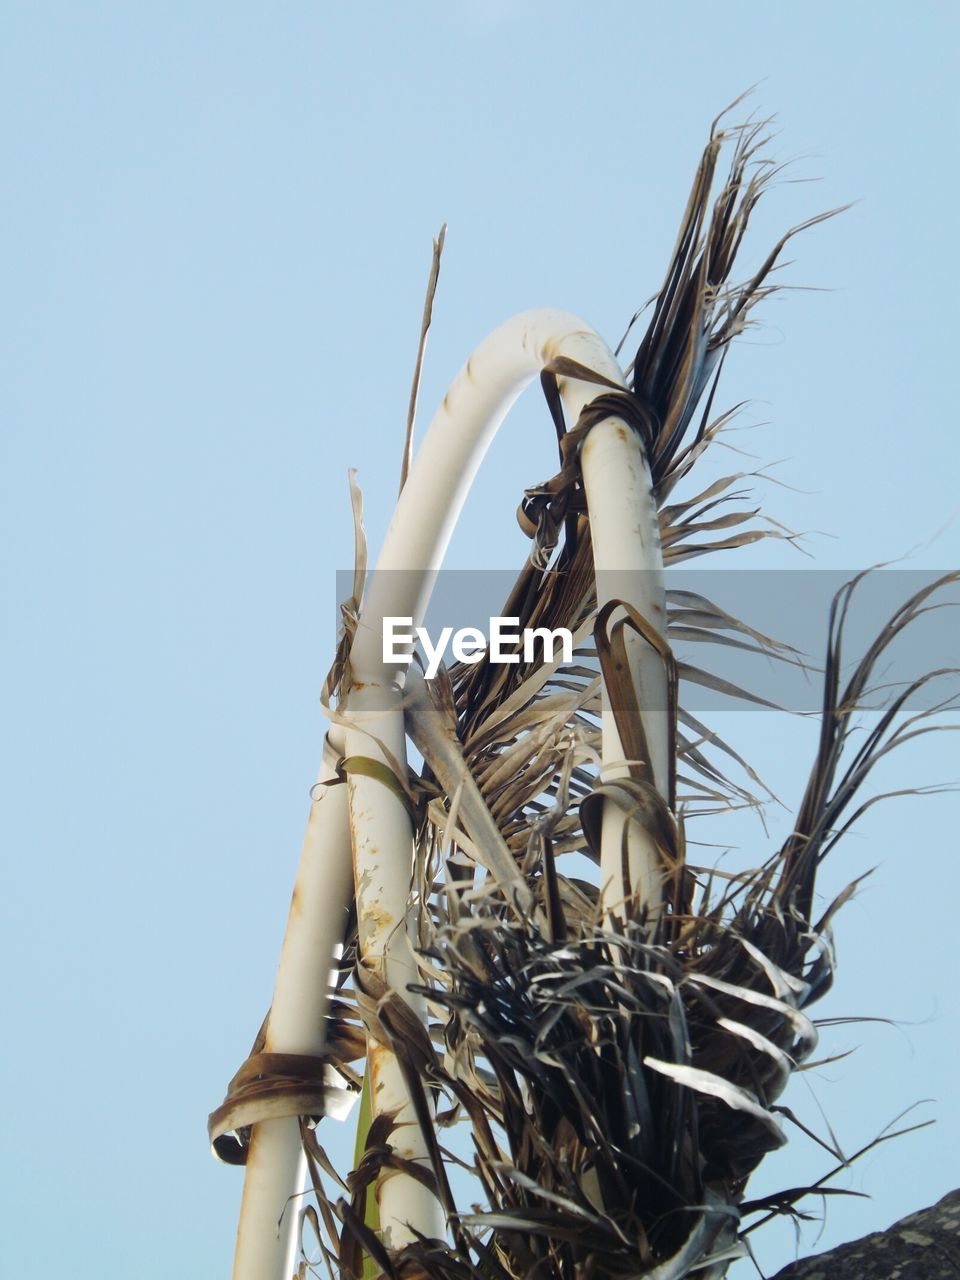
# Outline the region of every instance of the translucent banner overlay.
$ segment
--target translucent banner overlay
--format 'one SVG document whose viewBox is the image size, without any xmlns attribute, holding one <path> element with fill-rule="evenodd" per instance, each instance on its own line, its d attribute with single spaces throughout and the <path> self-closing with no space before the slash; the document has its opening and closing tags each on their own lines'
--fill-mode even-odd
<svg viewBox="0 0 960 1280">
<path fill-rule="evenodd" d="M 665 573 L 670 645 L 680 667 L 680 698 L 687 711 L 779 708 L 806 713 L 820 710 L 831 610 L 835 598 L 858 571 L 809 569 L 741 571 L 680 568 Z M 507 607 L 517 583 L 516 570 L 441 570 L 435 574 L 425 616 L 418 616 L 417 600 L 425 597 L 418 574 L 392 571 L 378 587 L 391 602 L 391 617 L 413 621 L 391 623 L 395 638 L 420 626 L 425 633 L 417 648 L 424 663 L 453 665 L 457 641 L 461 653 L 476 653 L 480 640 L 468 628 L 487 638 L 498 629 L 493 620 L 519 616 L 523 606 Z M 871 686 L 877 693 L 865 705 L 881 705 L 891 693 L 930 671 L 960 668 L 960 584 L 953 582 L 935 590 L 922 604 L 917 616 L 893 638 L 878 660 Z M 947 570 L 876 569 L 862 577 L 851 597 L 843 628 L 840 666 L 847 676 L 912 597 L 931 588 Z M 948 675 L 925 685 L 910 703 L 915 710 L 927 709 L 960 692 L 960 677 Z M 619 573 L 598 580 L 600 592 L 622 598 L 644 598 L 642 573 Z M 341 625 L 340 605 L 353 594 L 353 570 L 337 572 L 336 627 Z M 599 668 L 590 632 L 573 656 L 578 665 Z M 755 701 L 732 697 L 728 685 L 748 691 Z M 365 587 L 365 600 L 370 600 L 372 572 Z M 367 626 L 374 623 L 368 612 L 362 615 Z"/>
</svg>

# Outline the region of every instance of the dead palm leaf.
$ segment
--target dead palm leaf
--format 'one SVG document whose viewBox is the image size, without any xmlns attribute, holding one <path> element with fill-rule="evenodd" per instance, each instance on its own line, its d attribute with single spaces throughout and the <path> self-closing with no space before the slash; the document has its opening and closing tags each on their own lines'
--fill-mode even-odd
<svg viewBox="0 0 960 1280">
<path fill-rule="evenodd" d="M 358 1167 L 338 1184 L 310 1122 L 302 1136 L 318 1210 L 306 1216 L 329 1266 L 346 1280 L 374 1275 L 462 1280 L 719 1277 L 741 1251 L 747 1216 L 794 1206 L 805 1188 L 750 1203 L 747 1181 L 765 1155 L 786 1141 L 781 1093 L 818 1043 L 808 1009 L 832 983 L 831 920 L 847 894 L 816 915 L 815 876 L 824 857 L 870 802 L 862 790 L 875 764 L 900 744 L 940 726 L 951 700 L 917 706 L 930 682 L 954 674 L 934 671 L 888 693 L 860 740 L 852 739 L 887 647 L 959 579 L 947 573 L 908 600 L 844 678 L 843 634 L 859 578 L 840 590 L 829 619 L 819 746 L 792 832 L 781 848 L 760 855 L 756 869 L 728 872 L 689 864 L 684 827 L 691 814 L 755 803 L 760 780 L 739 755 L 682 706 L 693 681 L 763 702 L 708 671 L 675 661 L 669 641 L 710 642 L 802 666 L 803 656 L 691 591 L 666 595 L 662 625 L 599 581 L 584 456 L 596 427 L 614 416 L 640 440 L 659 515 L 659 541 L 667 563 L 788 533 L 774 525 L 760 527 L 737 473 L 689 497 L 675 496 L 730 418 L 712 410 L 725 351 L 771 291 L 785 243 L 825 214 L 789 231 L 742 284 L 732 278 L 750 215 L 777 171 L 764 156 L 764 126 L 715 126 L 699 165 L 672 258 L 631 364 L 627 386 L 565 354 L 547 359 L 541 380 L 559 444 L 559 471 L 527 491 L 518 514 L 533 546 L 502 611 L 526 627 L 568 628 L 576 644 L 573 661 L 461 662 L 427 682 L 413 669 L 404 689 L 400 728 L 417 746 L 423 765 L 412 771 L 384 738 L 368 753 L 341 750 L 335 774 L 374 798 L 388 793 L 415 849 L 404 921 L 390 917 L 393 940 L 403 933 L 409 980 L 371 962 L 362 900 L 349 921 L 321 1065 L 355 1089 L 363 1054 L 390 1055 L 389 1103 L 370 1109 Z M 390 1178 L 442 1208 L 449 1234 L 420 1227 L 413 1208 L 400 1244 L 378 1233 L 369 1205 Z M 356 741 L 351 661 L 364 618 L 362 563 L 327 691 Z M 451 1132 L 469 1133 L 469 1167 L 484 1205 L 463 1205 L 455 1194 Z M 637 690 L 637 663 L 663 683 L 659 721 Z M 591 388 L 575 421 L 567 422 L 561 397 L 573 382 Z M 623 759 L 612 773 L 603 753 L 608 712 Z M 620 825 L 613 885 L 605 823 L 612 812 Z M 639 838 L 649 862 L 642 884 L 632 849 Z M 733 158 L 715 196 L 719 157 L 728 144 Z M 233 1115 L 229 1099 L 215 1126 L 218 1140 Z M 595 873 L 566 874 L 571 853 Z M 280 1083 L 290 1092 L 303 1083 L 295 1069 Z M 278 1091 L 262 1078 L 257 1097 Z"/>
</svg>

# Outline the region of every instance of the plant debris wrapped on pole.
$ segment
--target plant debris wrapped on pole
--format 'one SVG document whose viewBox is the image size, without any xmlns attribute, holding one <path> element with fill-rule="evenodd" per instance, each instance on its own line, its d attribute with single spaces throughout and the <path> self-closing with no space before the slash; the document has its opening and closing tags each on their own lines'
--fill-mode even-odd
<svg viewBox="0 0 960 1280">
<path fill-rule="evenodd" d="M 903 606 L 843 683 L 841 639 L 856 580 L 838 596 L 831 619 L 819 749 L 791 838 L 758 869 L 714 875 L 686 862 L 683 821 L 690 812 L 757 802 L 725 772 L 725 759 L 758 781 L 738 755 L 680 705 L 685 681 L 752 696 L 673 657 L 671 638 L 717 640 L 793 664 L 800 656 L 700 596 L 664 589 L 663 564 L 788 533 L 736 507 L 738 474 L 682 498 L 675 492 L 730 418 L 712 410 L 723 353 L 765 295 L 788 232 L 744 285 L 729 282 L 749 216 L 774 170 L 762 156 L 763 127 L 752 124 L 711 131 L 663 286 L 626 374 L 601 339 L 578 318 L 556 311 L 523 312 L 482 342 L 451 386 L 411 465 L 413 413 L 442 240 L 437 244 L 421 335 L 399 500 L 376 568 L 367 580 L 359 494 L 353 489 L 357 550 L 354 590 L 326 693 L 333 725 L 307 832 L 272 1008 L 253 1050 L 209 1124 L 217 1154 L 247 1166 L 234 1280 L 284 1280 L 323 1264 L 345 1280 L 405 1277 L 586 1280 L 590 1277 L 717 1280 L 743 1251 L 745 1217 L 771 1212 L 770 1203 L 745 1199 L 746 1182 L 764 1155 L 786 1141 L 779 1095 L 818 1037 L 805 1009 L 831 985 L 829 922 L 848 892 L 815 919 L 814 874 L 876 758 L 926 727 L 911 701 L 940 671 L 896 693 L 847 771 L 839 761 L 883 650 L 957 575 L 932 583 Z M 538 375 L 558 438 L 559 472 L 526 492 L 518 515 L 533 547 L 502 612 L 525 628 L 568 629 L 576 644 L 571 661 L 545 652 L 501 666 L 486 656 L 424 673 L 383 656 L 385 619 L 422 621 L 454 526 L 488 445 L 522 388 Z M 355 1170 L 338 1174 L 320 1145 L 315 1124 L 363 1081 Z M 452 1189 L 446 1131 L 460 1125 L 470 1133 L 475 1196 L 487 1205 L 464 1210 Z M 563 873 L 562 857 L 575 852 L 594 866 L 592 879 Z M 719 153 L 732 140 L 731 170 L 711 202 Z M 775 1211 L 792 1211 L 804 1188 L 781 1195 Z M 300 1207 L 305 1169 L 316 1203 Z M 408 739 L 424 761 L 418 772 L 408 762 Z"/>
</svg>

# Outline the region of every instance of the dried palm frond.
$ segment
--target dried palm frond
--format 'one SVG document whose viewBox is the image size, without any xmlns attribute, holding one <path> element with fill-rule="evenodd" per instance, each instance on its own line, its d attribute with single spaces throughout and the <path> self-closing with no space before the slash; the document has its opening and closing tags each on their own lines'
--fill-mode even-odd
<svg viewBox="0 0 960 1280">
<path fill-rule="evenodd" d="M 356 1170 L 339 1179 L 309 1123 L 302 1136 L 318 1208 L 304 1212 L 330 1274 L 468 1280 L 720 1277 L 742 1249 L 745 1215 L 796 1204 L 804 1189 L 750 1203 L 744 1189 L 764 1155 L 786 1142 L 781 1092 L 818 1042 L 808 1008 L 832 983 L 831 922 L 852 889 L 816 913 L 815 878 L 823 858 L 873 799 L 859 797 L 874 765 L 900 744 L 942 725 L 951 698 L 918 709 L 917 697 L 946 672 L 933 672 L 884 695 L 873 687 L 884 651 L 960 577 L 948 573 L 907 600 L 844 680 L 841 644 L 859 577 L 840 590 L 830 615 L 819 746 L 792 832 L 752 870 L 694 867 L 686 856 L 686 823 L 692 815 L 757 804 L 764 784 L 746 762 L 683 705 L 692 684 L 772 705 L 715 674 L 674 658 L 670 642 L 709 642 L 805 668 L 804 656 L 692 591 L 668 592 L 665 635 L 623 599 L 600 601 L 581 458 L 583 444 L 597 423 L 616 414 L 644 443 L 666 563 L 790 534 L 744 505 L 746 473 L 723 476 L 689 498 L 675 493 L 731 418 L 712 409 L 725 352 L 759 303 L 778 287 L 773 277 L 788 239 L 827 213 L 791 229 L 740 285 L 732 275 L 751 213 L 777 171 L 763 155 L 764 126 L 753 122 L 727 129 L 716 122 L 696 173 L 676 246 L 623 387 L 567 358 L 550 361 L 541 380 L 559 443 L 560 470 L 526 492 L 518 516 L 533 548 L 502 609 L 520 628 L 568 628 L 575 638 L 573 661 L 462 662 L 427 681 L 412 667 L 405 689 L 405 729 L 423 761 L 418 771 L 354 755 L 338 764 L 341 779 L 360 771 L 380 779 L 409 815 L 415 849 L 408 927 L 420 979 L 397 991 L 359 953 L 355 918 L 348 932 L 325 1060 L 351 1088 L 368 1041 L 393 1055 L 404 1086 L 404 1109 L 369 1111 Z M 448 1240 L 416 1232 L 402 1248 L 389 1248 L 371 1218 L 372 1187 L 400 1175 L 426 1188 L 447 1216 Z M 666 686 L 669 766 L 660 782 L 627 658 L 630 643 L 654 653 Z M 623 872 L 614 911 L 599 876 L 601 815 L 613 808 L 623 819 Z M 327 696 L 348 691 L 363 572 L 360 564 Z M 644 900 L 631 880 L 628 843 L 639 830 L 654 853 L 663 895 Z M 612 710 L 625 767 L 612 779 L 601 770 L 603 699 Z M 597 384 L 596 399 L 568 426 L 559 395 L 565 378 Z M 414 1115 L 424 1156 L 403 1159 L 394 1132 Z M 873 693 L 882 701 L 856 747 L 850 734 Z M 467 1167 L 478 1204 L 465 1204 L 452 1169 Z M 715 196 L 719 157 L 729 143 L 733 160 Z M 448 1146 L 466 1131 L 473 1149 L 468 1157 Z"/>
<path fill-rule="evenodd" d="M 812 890 L 817 865 L 869 801 L 847 816 L 870 769 L 895 747 L 940 725 L 937 714 L 958 704 L 955 697 L 911 713 L 911 701 L 932 681 L 957 672 L 933 672 L 895 691 L 855 750 L 850 738 L 886 647 L 960 577 L 944 574 L 904 604 L 843 683 L 839 677 L 843 628 L 857 580 L 838 593 L 830 623 L 820 744 L 794 830 L 779 851 L 755 870 L 734 875 L 718 894 L 705 882 L 690 909 L 664 915 L 653 925 L 629 914 L 615 933 L 596 924 L 595 891 L 558 873 L 549 835 L 529 840 L 539 857 L 527 860 L 526 881 L 542 897 L 552 928 L 511 912 L 493 883 L 454 895 L 452 909 L 434 908 L 423 953 L 426 981 L 420 989 L 440 1018 L 432 1040 L 396 997 L 383 992 L 375 1014 L 427 1116 L 427 1094 L 439 1099 L 437 1113 L 467 1118 L 486 1208 L 464 1211 L 453 1204 L 438 1127 L 432 1173 L 454 1229 L 454 1245 L 424 1241 L 378 1263 L 385 1275 L 606 1277 L 721 1275 L 738 1250 L 742 1214 L 794 1203 L 804 1190 L 795 1188 L 744 1206 L 746 1182 L 764 1156 L 786 1142 L 778 1100 L 792 1072 L 811 1056 L 818 1034 L 806 1011 L 832 982 L 831 922 L 848 889 L 814 920 Z M 325 1201 L 327 1217 L 353 1242 L 364 1238 L 355 1203 Z M 368 1141 L 363 1187 L 390 1156 L 388 1135 L 376 1134 Z M 428 805 L 420 839 L 437 847 L 437 821 Z M 341 1276 L 361 1275 L 352 1264 L 341 1254 Z"/>
</svg>

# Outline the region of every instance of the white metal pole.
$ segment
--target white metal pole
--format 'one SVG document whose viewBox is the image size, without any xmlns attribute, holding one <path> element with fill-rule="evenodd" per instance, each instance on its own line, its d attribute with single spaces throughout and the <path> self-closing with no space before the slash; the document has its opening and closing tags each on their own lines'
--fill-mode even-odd
<svg viewBox="0 0 960 1280">
<path fill-rule="evenodd" d="M 346 708 L 363 716 L 347 728 L 347 754 L 371 756 L 393 767 L 406 768 L 402 699 L 404 669 L 383 662 L 384 617 L 412 617 L 414 627 L 423 621 L 435 577 L 470 486 L 492 438 L 523 387 L 550 362 L 563 356 L 622 386 L 623 374 L 603 340 L 577 317 L 559 311 L 531 311 L 505 322 L 479 346 L 452 384 L 428 430 L 400 498 L 365 599 L 350 657 L 353 686 Z M 391 988 L 403 993 L 413 962 L 405 927 L 412 877 L 412 832 L 403 803 L 377 779 L 356 772 L 349 785 L 362 961 Z M 608 506 L 606 486 L 611 490 L 610 512 L 593 535 L 598 572 L 621 571 L 616 583 L 642 612 L 650 606 L 648 596 L 633 597 L 646 575 L 623 573 L 637 567 L 659 568 L 659 542 L 648 535 L 656 516 L 640 441 L 621 419 L 612 417 L 596 427 L 603 446 L 584 451 L 584 468 L 594 474 L 588 485 L 598 511 Z M 436 1230 L 437 1216 L 423 1204 L 423 1189 L 413 1178 L 393 1173 L 378 1189 L 381 1224 L 394 1247 Z M 395 1109 L 403 1126 L 405 1154 L 416 1160 L 426 1157 L 393 1055 L 376 1048 L 381 1091 L 373 1096 L 374 1113 Z M 558 382 L 571 422 L 598 393 L 596 384 L 565 377 Z M 624 757 L 610 714 L 604 713 L 604 759 L 618 763 Z M 623 817 L 604 822 L 604 842 L 619 858 Z M 638 863 L 650 865 L 650 850 L 637 855 Z M 633 560 L 641 540 L 646 550 L 639 562 Z M 642 832 L 633 831 L 630 838 L 646 846 Z M 654 875 L 638 877 L 652 888 Z"/>
<path fill-rule="evenodd" d="M 599 608 L 617 599 L 630 603 L 661 636 L 666 636 L 666 610 L 659 523 L 649 466 L 639 436 L 613 417 L 596 425 L 585 438 L 581 459 L 594 553 Z M 633 895 L 655 918 L 661 902 L 664 876 L 656 846 L 637 823 L 630 827 L 627 858 L 628 884 L 623 883 L 623 834 L 628 815 L 614 803 L 606 803 L 601 818 L 601 904 L 606 918 L 622 914 L 626 896 Z M 625 630 L 626 653 L 652 760 L 648 762 L 656 789 L 664 800 L 669 800 L 670 754 L 673 736 L 668 707 L 668 676 L 661 656 L 634 629 Z M 630 776 L 605 684 L 602 693 L 602 761 L 604 782 Z M 609 622 L 625 616 L 622 610 L 615 610 Z"/>
<path fill-rule="evenodd" d="M 273 1001 L 267 1023 L 265 1052 L 319 1055 L 324 1049 L 332 962 L 343 936 L 353 888 L 346 788 L 342 785 L 325 785 L 333 770 L 326 764 L 321 769 L 310 810 L 277 973 Z M 296 1270 L 297 1228 L 305 1172 L 298 1118 L 292 1116 L 261 1121 L 253 1126 L 247 1157 L 233 1273 L 234 1280 L 289 1280 Z M 342 736 L 335 726 L 328 736 L 333 755 L 339 756 Z"/>
</svg>

